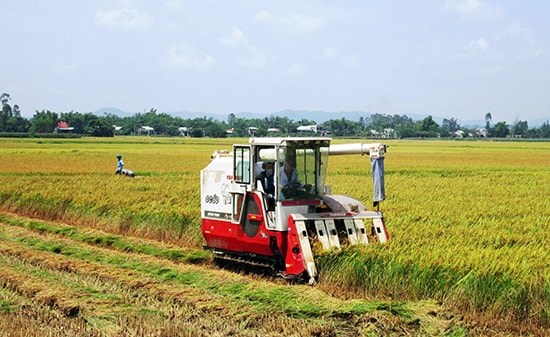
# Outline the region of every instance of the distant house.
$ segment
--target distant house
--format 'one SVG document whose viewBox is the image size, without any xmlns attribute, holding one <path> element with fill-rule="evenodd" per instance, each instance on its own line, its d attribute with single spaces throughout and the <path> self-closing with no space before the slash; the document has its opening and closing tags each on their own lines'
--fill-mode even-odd
<svg viewBox="0 0 550 337">
<path fill-rule="evenodd" d="M 314 124 L 316 125 L 306 125 L 297 127 L 297 131 L 300 132 L 305 132 L 305 133 L 309 132 L 318 133 L 322 136 L 326 136 L 331 133 L 330 132 L 329 130 L 324 129 L 322 125 Z"/>
<path fill-rule="evenodd" d="M 382 133 L 374 129 L 371 129 L 369 132 L 372 137 L 379 138 L 385 138 L 389 139 L 391 138 L 395 138 L 395 130 L 391 128 L 385 128 Z"/>
<path fill-rule="evenodd" d="M 178 127 L 178 131 L 179 131 L 181 136 L 188 137 L 190 137 L 192 132 L 192 128 L 184 127 Z"/>
<path fill-rule="evenodd" d="M 258 130 L 258 128 L 256 127 L 249 127 L 248 130 L 248 134 L 253 137 L 255 136 L 255 134 Z"/>
<path fill-rule="evenodd" d="M 460 130 L 458 130 L 454 132 L 450 135 L 454 138 L 464 138 L 464 131 Z"/>
<path fill-rule="evenodd" d="M 469 133 L 469 136 L 473 138 L 484 138 L 488 137 L 488 133 L 486 129 L 482 128 L 476 128 L 475 132 L 473 133 Z"/>
<path fill-rule="evenodd" d="M 395 138 L 395 130 L 391 128 L 385 128 L 381 136 L 383 138 Z"/>
<path fill-rule="evenodd" d="M 137 134 L 139 135 L 143 135 L 145 134 L 149 136 L 152 134 L 156 133 L 155 132 L 154 128 L 153 128 L 149 126 L 142 126 L 137 130 Z"/>
<path fill-rule="evenodd" d="M 312 132 L 317 133 L 318 125 L 307 125 L 303 126 L 298 126 L 297 129 L 299 131 L 308 132 Z"/>
<path fill-rule="evenodd" d="M 69 125 L 64 121 L 60 121 L 59 123 L 58 121 L 56 128 L 55 126 L 54 132 L 59 133 L 70 133 L 74 131 L 74 127 L 69 127 Z"/>
</svg>

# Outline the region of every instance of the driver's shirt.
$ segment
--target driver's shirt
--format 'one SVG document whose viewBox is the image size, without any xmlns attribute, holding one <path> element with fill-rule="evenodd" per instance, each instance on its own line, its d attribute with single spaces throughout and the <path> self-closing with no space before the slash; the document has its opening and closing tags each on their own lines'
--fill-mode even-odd
<svg viewBox="0 0 550 337">
<path fill-rule="evenodd" d="M 280 171 L 280 185 L 285 186 L 289 185 L 293 183 L 299 183 L 298 172 L 294 167 L 290 175 L 286 173 L 283 166 Z"/>
</svg>

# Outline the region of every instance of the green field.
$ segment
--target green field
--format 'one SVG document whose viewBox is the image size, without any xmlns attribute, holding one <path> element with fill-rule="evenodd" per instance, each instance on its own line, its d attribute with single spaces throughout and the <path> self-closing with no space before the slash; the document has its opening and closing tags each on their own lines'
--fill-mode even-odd
<svg viewBox="0 0 550 337">
<path fill-rule="evenodd" d="M 15 320 L 20 328 L 20 336 L 57 330 L 39 330 L 40 321 L 57 317 L 51 328 L 88 335 L 229 335 L 318 336 L 395 335 L 460 336 L 471 335 L 547 335 L 550 330 L 550 142 L 433 141 L 390 141 L 385 163 L 387 199 L 382 205 L 391 239 L 387 244 L 364 246 L 317 257 L 321 283 L 315 289 L 261 276 L 226 272 L 212 266 L 209 254 L 201 250 L 199 172 L 207 164 L 214 149 L 230 149 L 233 139 L 118 137 L 109 139 L 85 138 L 76 140 L 0 139 L 0 274 L 2 281 L 0 292 L 0 332 Z M 334 193 L 351 195 L 368 205 L 372 203 L 372 185 L 368 157 L 347 156 L 330 159 L 327 182 Z M 117 153 L 122 153 L 127 167 L 139 175 L 133 179 L 114 175 Z"/>
</svg>

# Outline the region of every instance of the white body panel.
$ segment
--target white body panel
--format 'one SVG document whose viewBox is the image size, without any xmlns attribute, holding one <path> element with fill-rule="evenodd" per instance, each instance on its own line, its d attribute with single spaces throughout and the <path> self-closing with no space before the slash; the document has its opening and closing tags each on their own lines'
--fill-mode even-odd
<svg viewBox="0 0 550 337">
<path fill-rule="evenodd" d="M 201 196 L 204 200 L 201 200 L 201 217 L 204 218 L 231 220 L 232 208 L 232 203 L 230 191 L 231 188 L 233 159 L 231 155 L 222 156 L 214 158 L 205 169 L 201 170 L 200 180 L 201 182 Z"/>
</svg>

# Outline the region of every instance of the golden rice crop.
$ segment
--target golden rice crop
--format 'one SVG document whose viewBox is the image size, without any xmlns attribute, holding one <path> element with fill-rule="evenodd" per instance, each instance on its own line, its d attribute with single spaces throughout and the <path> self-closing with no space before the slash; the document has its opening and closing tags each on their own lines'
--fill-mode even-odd
<svg viewBox="0 0 550 337">
<path fill-rule="evenodd" d="M 386 245 L 371 246 L 318 258 L 322 273 L 321 287 L 345 290 L 349 293 L 405 298 L 435 298 L 472 312 L 488 312 L 499 317 L 529 321 L 548 326 L 550 322 L 550 172 L 550 143 L 469 141 L 387 141 L 390 146 L 385 160 L 387 199 L 382 205 L 391 239 Z M 208 162 L 214 149 L 230 149 L 233 140 L 138 137 L 117 137 L 113 139 L 86 138 L 81 140 L 0 140 L 0 208 L 14 212 L 101 228 L 116 233 L 126 233 L 196 247 L 201 246 L 200 222 L 199 172 Z M 369 158 L 358 156 L 330 158 L 327 181 L 334 193 L 351 195 L 369 205 L 373 199 Z M 117 152 L 122 154 L 127 167 L 139 175 L 133 179 L 114 176 Z"/>
<path fill-rule="evenodd" d="M 388 228 L 392 236 L 391 241 L 383 247 L 371 247 L 356 254 L 320 262 L 332 272 L 324 274 L 333 284 L 360 286 L 373 293 L 411 298 L 435 297 L 471 312 L 487 312 L 517 322 L 533 321 L 545 325 L 550 324 L 550 222 L 550 143 L 419 141 L 392 141 L 385 161 L 387 199 L 383 204 Z M 338 175 L 329 177 L 329 182 L 344 194 L 360 195 L 363 200 L 371 199 L 371 191 L 365 191 L 365 186 L 370 186 L 370 178 L 360 172 L 368 170 L 368 160 L 360 162 L 351 157 L 345 160 L 332 161 L 331 170 L 338 169 Z M 342 259 L 349 259 L 349 263 L 342 263 Z"/>
</svg>

